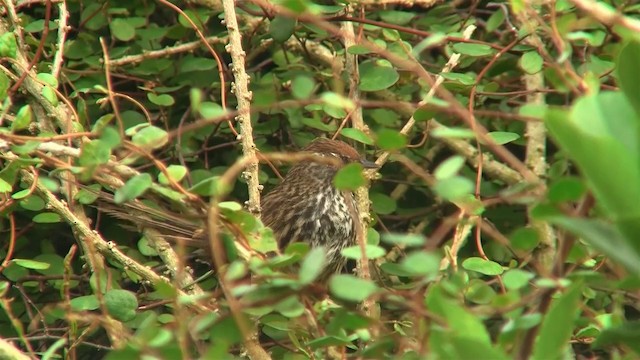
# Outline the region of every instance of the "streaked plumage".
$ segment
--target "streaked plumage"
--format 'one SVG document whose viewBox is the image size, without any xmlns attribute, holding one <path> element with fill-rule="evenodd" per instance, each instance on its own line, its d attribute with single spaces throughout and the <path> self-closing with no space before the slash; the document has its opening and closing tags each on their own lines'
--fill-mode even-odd
<svg viewBox="0 0 640 360">
<path fill-rule="evenodd" d="M 283 181 L 262 199 L 262 219 L 264 224 L 272 228 L 281 248 L 285 248 L 290 242 L 301 241 L 308 242 L 311 247 L 324 246 L 327 254 L 326 268 L 321 277 L 325 277 L 340 270 L 347 260 L 340 254 L 341 249 L 356 244 L 356 231 L 359 221 L 353 193 L 336 189 L 333 184 L 333 179 L 340 167 L 353 162 L 360 162 L 369 168 L 374 165 L 363 160 L 355 149 L 341 141 L 320 138 L 315 140 L 303 150 L 327 157 L 333 157 L 339 160 L 337 166 L 316 162 L 302 162 L 297 164 L 288 172 Z"/>
</svg>

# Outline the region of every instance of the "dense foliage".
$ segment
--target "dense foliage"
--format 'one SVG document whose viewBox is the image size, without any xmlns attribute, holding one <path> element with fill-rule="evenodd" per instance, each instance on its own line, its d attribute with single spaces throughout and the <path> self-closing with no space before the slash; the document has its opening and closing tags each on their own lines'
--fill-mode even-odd
<svg viewBox="0 0 640 360">
<path fill-rule="evenodd" d="M 245 1 L 3 0 L 0 9 L 0 191 L 2 195 L 0 269 L 0 352 L 9 358 L 211 358 L 293 359 L 356 358 L 407 359 L 509 359 L 636 358 L 640 355 L 638 301 L 640 290 L 640 6 L 631 1 L 556 0 L 543 2 L 411 1 L 313 2 L 309 0 Z M 364 171 L 360 165 L 346 166 L 335 178 L 336 187 L 355 191 L 364 222 L 359 244 L 342 252 L 353 263 L 326 283 L 314 281 L 324 265 L 325 253 L 299 242 L 278 250 L 272 232 L 259 222 L 259 192 L 270 190 L 290 164 L 302 159 L 293 152 L 320 136 L 336 137 L 350 143 L 381 168 Z"/>
</svg>

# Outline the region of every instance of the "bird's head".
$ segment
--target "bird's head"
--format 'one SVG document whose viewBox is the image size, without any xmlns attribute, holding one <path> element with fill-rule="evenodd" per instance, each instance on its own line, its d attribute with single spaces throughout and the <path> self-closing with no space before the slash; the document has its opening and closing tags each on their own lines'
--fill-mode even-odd
<svg viewBox="0 0 640 360">
<path fill-rule="evenodd" d="M 333 157 L 339 160 L 342 166 L 352 163 L 361 163 L 365 169 L 369 169 L 378 168 L 378 165 L 373 162 L 367 160 L 363 157 L 352 147 L 346 143 L 341 141 L 324 138 L 317 138 L 308 145 L 304 150 L 305 151 L 314 153 L 323 156 L 328 156 Z"/>
</svg>

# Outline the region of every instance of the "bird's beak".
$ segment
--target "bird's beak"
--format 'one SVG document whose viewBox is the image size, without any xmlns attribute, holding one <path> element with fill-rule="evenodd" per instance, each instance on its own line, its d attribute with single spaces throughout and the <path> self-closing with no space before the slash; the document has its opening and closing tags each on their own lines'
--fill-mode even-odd
<svg viewBox="0 0 640 360">
<path fill-rule="evenodd" d="M 360 162 L 365 169 L 375 169 L 379 168 L 379 167 L 376 163 L 365 159 L 361 159 Z"/>
</svg>

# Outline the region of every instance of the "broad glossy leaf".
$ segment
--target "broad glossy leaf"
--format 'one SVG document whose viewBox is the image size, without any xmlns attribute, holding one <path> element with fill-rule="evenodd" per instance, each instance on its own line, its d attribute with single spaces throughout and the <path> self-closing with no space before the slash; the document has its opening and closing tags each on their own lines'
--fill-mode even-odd
<svg viewBox="0 0 640 360">
<path fill-rule="evenodd" d="M 437 284 L 430 288 L 426 298 L 426 304 L 432 312 L 442 317 L 448 326 L 448 331 L 455 335 L 464 335 L 469 339 L 474 340 L 486 346 L 491 346 L 491 339 L 485 327 L 482 322 L 477 316 L 470 313 L 455 301 L 447 296 L 441 284 Z"/>
<path fill-rule="evenodd" d="M 58 223 L 62 221 L 62 219 L 60 215 L 56 213 L 52 212 L 45 212 L 35 215 L 32 219 L 33 223 L 38 223 L 42 224 L 47 223 Z"/>
<path fill-rule="evenodd" d="M 104 294 L 104 301 L 107 309 L 114 318 L 121 321 L 128 321 L 134 319 L 138 306 L 138 302 L 135 294 L 129 291 L 118 289 L 113 289 Z"/>
<path fill-rule="evenodd" d="M 125 185 L 115 191 L 114 198 L 114 202 L 118 204 L 128 201 L 132 200 L 143 194 L 151 187 L 152 183 L 152 179 L 150 175 L 146 173 L 144 173 L 133 177 L 126 182 Z"/>
<path fill-rule="evenodd" d="M 465 163 L 465 159 L 461 156 L 456 155 L 451 157 L 447 159 L 437 166 L 436 170 L 434 171 L 434 175 L 436 179 L 441 180 L 452 177 L 458 173 Z"/>
<path fill-rule="evenodd" d="M 159 94 L 159 95 L 152 93 L 148 92 L 147 95 L 148 99 L 153 103 L 159 106 L 171 106 L 175 104 L 175 100 L 174 99 L 171 95 L 167 94 Z"/>
<path fill-rule="evenodd" d="M 376 143 L 381 149 L 388 150 L 397 150 L 402 148 L 407 145 L 407 140 L 406 136 L 397 131 L 389 129 L 383 128 L 376 133 L 377 136 Z"/>
<path fill-rule="evenodd" d="M 291 86 L 291 91 L 293 96 L 297 99 L 308 99 L 313 93 L 316 84 L 313 78 L 309 76 L 304 75 L 300 75 L 293 79 Z"/>
<path fill-rule="evenodd" d="M 462 267 L 467 270 L 478 272 L 485 275 L 501 275 L 504 271 L 503 267 L 499 264 L 495 262 L 478 257 L 472 257 L 464 260 L 462 264 Z"/>
<path fill-rule="evenodd" d="M 638 64 L 640 64 L 640 42 L 632 41 L 625 46 L 619 54 L 617 60 L 616 73 L 619 86 L 627 98 L 634 108 L 637 114 L 640 116 L 640 73 L 638 70 Z"/>
<path fill-rule="evenodd" d="M 595 196 L 607 215 L 616 222 L 623 234 L 628 237 L 631 246 L 640 254 L 640 243 L 635 240 L 640 231 L 640 187 L 627 185 L 640 183 L 640 146 L 639 142 L 640 126 L 640 119 L 621 92 L 606 92 L 585 97 L 578 100 L 570 113 L 555 110 L 548 112 L 545 120 L 554 137 L 576 162 L 587 180 Z"/>
<path fill-rule="evenodd" d="M 269 32 L 274 40 L 278 42 L 282 43 L 289 39 L 294 32 L 296 24 L 296 19 L 291 17 L 285 16 L 275 16 L 271 22 L 269 28 Z"/>
<path fill-rule="evenodd" d="M 180 182 L 186 176 L 187 172 L 187 168 L 181 165 L 169 165 L 166 170 L 171 179 L 175 182 Z M 170 183 L 168 177 L 163 173 L 158 174 L 158 180 L 160 184 L 167 185 Z"/>
<path fill-rule="evenodd" d="M 136 29 L 125 19 L 117 18 L 110 21 L 109 25 L 112 35 L 117 39 L 123 41 L 128 41 L 134 38 Z"/>
<path fill-rule="evenodd" d="M 325 247 L 319 246 L 311 249 L 303 260 L 300 267 L 299 276 L 299 280 L 301 284 L 308 284 L 312 282 L 321 274 L 324 269 L 326 262 L 326 252 Z"/>
<path fill-rule="evenodd" d="M 554 299 L 549 310 L 545 316 L 539 331 L 539 334 L 534 347 L 532 359 L 537 360 L 558 359 L 562 357 L 566 347 L 570 346 L 569 342 L 574 328 L 574 322 L 580 309 L 579 302 L 581 297 L 582 287 L 581 283 L 575 283 L 559 297 Z"/>
<path fill-rule="evenodd" d="M 382 241 L 393 245 L 416 246 L 423 246 L 426 241 L 425 237 L 419 234 L 410 234 L 388 233 L 383 233 L 381 239 Z"/>
<path fill-rule="evenodd" d="M 488 133 L 488 136 L 497 144 L 502 145 L 516 140 L 520 138 L 520 135 L 516 133 L 511 132 L 495 131 L 496 132 L 492 132 Z"/>
<path fill-rule="evenodd" d="M 353 163 L 345 166 L 337 172 L 334 178 L 334 184 L 336 188 L 346 190 L 354 190 L 361 186 L 365 185 L 366 181 L 362 173 L 363 168 L 361 164 L 357 163 Z"/>
<path fill-rule="evenodd" d="M 361 63 L 359 68 L 360 74 L 360 83 L 359 87 L 361 91 L 369 92 L 370 91 L 378 91 L 386 89 L 394 85 L 399 79 L 399 75 L 396 69 L 390 66 L 383 66 L 374 61 L 366 61 L 368 62 Z"/>
<path fill-rule="evenodd" d="M 396 200 L 385 194 L 378 192 L 374 192 L 370 194 L 370 199 L 372 203 L 372 209 L 375 213 L 385 215 L 393 213 L 397 208 L 397 204 Z"/>
<path fill-rule="evenodd" d="M 373 139 L 368 135 L 361 130 L 354 128 L 343 128 L 340 133 L 344 136 L 355 140 L 368 145 L 373 145 L 374 143 Z"/>
<path fill-rule="evenodd" d="M 12 31 L 8 31 L 1 35 L 0 36 L 0 58 L 5 56 L 10 58 L 15 59 L 17 51 L 17 44 L 15 36 Z"/>
<path fill-rule="evenodd" d="M 386 250 L 380 246 L 367 244 L 365 246 L 365 252 L 367 259 L 374 259 L 382 257 L 386 254 Z M 356 260 L 362 259 L 362 250 L 360 245 L 354 245 L 349 247 L 348 247 L 341 250 L 341 253 L 344 257 Z"/>
<path fill-rule="evenodd" d="M 50 266 L 50 264 L 43 262 L 33 260 L 29 259 L 20 259 L 16 258 L 11 260 L 11 262 L 15 264 L 24 268 L 31 269 L 48 269 Z"/>
<path fill-rule="evenodd" d="M 165 130 L 155 126 L 150 125 L 148 126 L 145 125 L 138 128 L 138 129 L 132 137 L 132 142 L 137 145 L 145 149 L 156 149 L 161 147 L 168 143 L 168 134 Z"/>
<path fill-rule="evenodd" d="M 561 216 L 552 216 L 543 219 L 553 224 L 557 225 L 581 237 L 581 239 L 621 264 L 638 276 L 640 276 L 640 256 L 636 250 L 621 233 L 618 229 L 611 225 L 602 221 L 573 218 Z"/>
<path fill-rule="evenodd" d="M 335 296 L 344 300 L 356 302 L 362 301 L 378 291 L 378 287 L 373 282 L 350 275 L 342 274 L 333 275 L 329 282 L 329 287 L 331 291 Z"/>
<path fill-rule="evenodd" d="M 476 57 L 491 55 L 494 51 L 489 45 L 468 43 L 455 43 L 452 48 L 457 52 L 461 54 Z"/>
<path fill-rule="evenodd" d="M 543 62 L 543 58 L 535 51 L 524 52 L 519 61 L 519 65 L 526 73 L 531 74 L 535 74 L 542 70 Z"/>
</svg>

